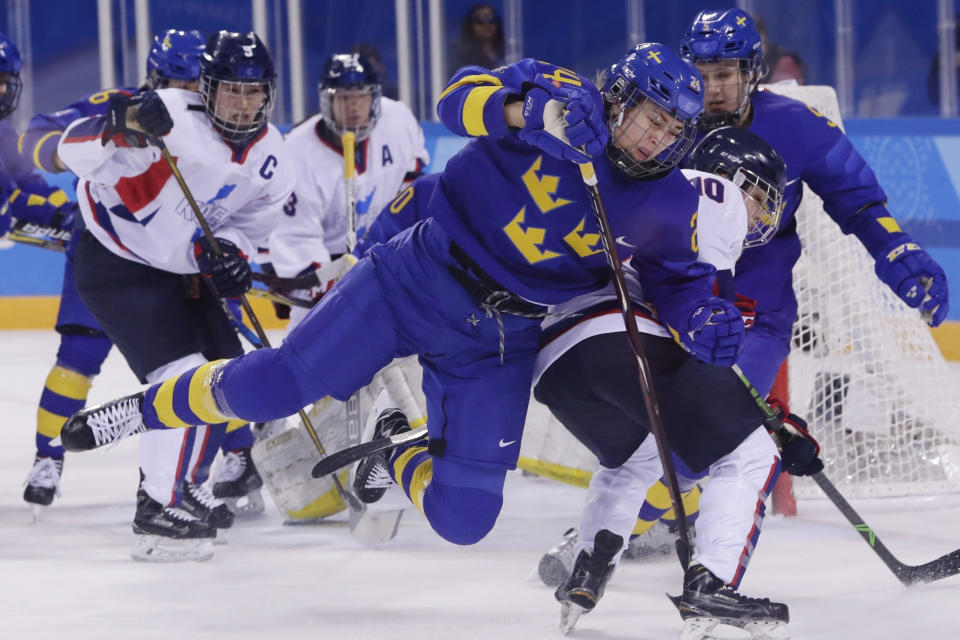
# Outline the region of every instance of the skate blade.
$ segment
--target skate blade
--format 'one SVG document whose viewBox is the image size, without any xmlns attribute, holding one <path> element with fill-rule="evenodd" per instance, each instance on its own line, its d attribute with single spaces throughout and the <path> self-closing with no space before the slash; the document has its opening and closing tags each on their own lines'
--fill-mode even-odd
<svg viewBox="0 0 960 640">
<path fill-rule="evenodd" d="M 135 561 L 158 563 L 166 563 L 209 560 L 214 556 L 213 538 L 183 540 L 166 538 L 161 536 L 136 534 L 131 556 Z"/>
<path fill-rule="evenodd" d="M 729 629 L 740 629 L 750 634 L 750 640 L 790 640 L 789 632 L 786 623 L 778 621 L 753 621 L 745 622 L 726 618 L 695 617 L 684 620 L 684 625 L 681 631 L 680 640 L 718 640 L 732 637 L 729 633 Z M 722 635 L 715 634 L 717 627 L 728 628 L 727 634 Z"/>
<path fill-rule="evenodd" d="M 265 505 L 259 488 L 241 497 L 227 497 L 221 498 L 238 519 L 253 519 L 258 517 L 264 513 L 265 509 Z"/>
<path fill-rule="evenodd" d="M 31 504 L 31 514 L 32 520 L 31 524 L 37 524 L 45 508 L 43 505 L 35 504 Z"/>
<path fill-rule="evenodd" d="M 382 544 L 391 540 L 396 536 L 405 509 L 386 511 L 375 511 L 368 508 L 361 513 L 351 511 L 349 525 L 353 539 L 365 545 L 372 546 Z"/>
<path fill-rule="evenodd" d="M 560 631 L 565 635 L 571 633 L 579 619 L 582 615 L 590 611 L 574 603 L 566 602 L 561 605 L 561 614 L 559 626 Z"/>
</svg>

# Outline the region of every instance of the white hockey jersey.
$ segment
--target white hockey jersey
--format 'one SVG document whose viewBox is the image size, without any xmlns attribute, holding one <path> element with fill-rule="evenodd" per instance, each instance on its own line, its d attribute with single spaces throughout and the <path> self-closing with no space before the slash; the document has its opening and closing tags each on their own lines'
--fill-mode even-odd
<svg viewBox="0 0 960 640">
<path fill-rule="evenodd" d="M 199 228 L 189 203 L 157 147 L 134 148 L 101 142 L 104 117 L 83 118 L 69 125 L 61 139 L 57 151 L 64 164 L 80 178 L 77 188 L 79 205 L 87 229 L 109 250 L 122 257 L 173 273 L 194 273 L 198 271 L 192 245 Z M 232 241 L 249 257 L 256 256 L 258 247 L 266 247 L 269 235 L 279 220 L 283 206 L 293 190 L 294 177 L 279 131 L 271 124 L 239 154 L 219 136 L 206 115 L 199 94 L 179 89 L 158 90 L 175 125 L 163 139 L 200 209 L 215 235 Z"/>
<path fill-rule="evenodd" d="M 747 228 L 747 213 L 740 189 L 727 179 L 702 171 L 683 169 L 683 174 L 700 192 L 697 220 L 698 260 L 715 265 L 717 271 L 728 270 L 732 273 L 742 251 L 742 247 Z M 623 318 L 618 306 L 609 313 L 600 313 L 572 325 L 541 348 L 535 366 L 533 387 L 544 371 L 571 347 L 587 338 L 601 334 L 625 331 Z M 578 297 L 550 308 L 550 315 L 542 323 L 547 334 L 551 328 L 583 310 L 607 301 L 616 300 L 615 286 L 611 283 L 604 288 Z M 626 263 L 623 270 L 633 303 L 643 302 L 645 298 L 635 271 Z M 637 316 L 637 325 L 640 332 L 666 337 L 671 337 L 665 327 L 654 320 Z"/>
<path fill-rule="evenodd" d="M 327 264 L 332 254 L 346 253 L 346 227 L 347 223 L 343 155 L 319 136 L 317 127 L 323 117 L 317 113 L 286 134 L 285 142 L 290 160 L 296 164 L 296 183 L 294 192 L 284 209 L 285 214 L 271 238 L 269 258 L 280 277 L 294 276 L 312 263 Z M 356 155 L 355 191 L 358 231 L 367 227 L 403 186 L 406 174 L 417 172 L 429 162 L 422 129 L 410 110 L 399 102 L 382 97 L 380 118 L 366 140 L 357 144 Z"/>
</svg>

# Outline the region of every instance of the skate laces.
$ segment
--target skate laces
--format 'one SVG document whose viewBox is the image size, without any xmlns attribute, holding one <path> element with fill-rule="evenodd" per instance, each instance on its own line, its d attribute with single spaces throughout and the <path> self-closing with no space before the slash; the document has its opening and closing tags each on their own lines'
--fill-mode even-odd
<svg viewBox="0 0 960 640">
<path fill-rule="evenodd" d="M 246 467 L 246 457 L 236 452 L 230 451 L 225 454 L 221 463 L 215 472 L 213 480 L 214 484 L 222 482 L 232 482 L 241 477 Z"/>
<path fill-rule="evenodd" d="M 54 489 L 57 496 L 60 496 L 59 485 L 61 475 L 62 463 L 62 459 L 59 460 L 47 457 L 38 457 L 35 462 L 24 484 L 49 489 Z"/>
<path fill-rule="evenodd" d="M 393 480 L 385 464 L 379 461 L 372 469 L 365 480 L 364 489 L 385 489 L 390 488 L 393 484 Z"/>
<path fill-rule="evenodd" d="M 181 508 L 173 507 L 164 507 L 164 514 L 171 519 L 186 523 L 199 522 L 199 519 Z"/>
<path fill-rule="evenodd" d="M 136 396 L 117 401 L 89 414 L 86 421 L 92 432 L 97 447 L 106 444 L 116 445 L 120 440 L 141 430 L 144 426 Z"/>
<path fill-rule="evenodd" d="M 191 499 L 198 503 L 207 510 L 210 511 L 223 504 L 223 501 L 217 498 L 201 484 L 186 483 L 186 489 L 187 493 Z"/>
</svg>

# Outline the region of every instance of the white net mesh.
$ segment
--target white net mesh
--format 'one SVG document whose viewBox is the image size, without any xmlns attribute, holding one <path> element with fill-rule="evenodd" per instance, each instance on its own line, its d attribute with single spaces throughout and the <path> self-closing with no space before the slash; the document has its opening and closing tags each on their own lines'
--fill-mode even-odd
<svg viewBox="0 0 960 640">
<path fill-rule="evenodd" d="M 854 236 L 845 236 L 823 210 L 820 198 L 807 188 L 796 218 L 804 250 L 794 270 L 794 287 L 800 304 L 789 365 L 790 409 L 808 420 L 811 432 L 820 440 L 827 475 L 848 496 L 904 495 L 960 490 L 960 429 L 954 420 L 960 413 L 960 396 L 950 391 L 959 389 L 926 324 L 874 275 L 874 261 Z M 806 102 L 842 127 L 835 91 L 829 87 L 773 87 L 769 89 Z M 795 492 L 801 497 L 820 493 L 810 480 L 795 481 Z"/>
<path fill-rule="evenodd" d="M 948 367 L 928 329 L 915 310 L 909 309 L 875 276 L 873 260 L 855 237 L 845 235 L 823 210 L 821 200 L 807 188 L 796 218 L 804 249 L 794 271 L 794 284 L 800 304 L 789 368 L 791 410 L 808 420 L 811 432 L 820 440 L 826 473 L 847 497 L 924 494 L 960 490 L 960 382 Z M 532 402 L 522 446 L 521 467 L 560 479 L 575 481 L 592 471 L 597 461 L 542 406 Z M 806 102 L 842 126 L 835 91 L 829 87 L 773 87 L 769 89 Z M 812 481 L 797 478 L 793 486 L 800 498 L 823 495 Z"/>
</svg>

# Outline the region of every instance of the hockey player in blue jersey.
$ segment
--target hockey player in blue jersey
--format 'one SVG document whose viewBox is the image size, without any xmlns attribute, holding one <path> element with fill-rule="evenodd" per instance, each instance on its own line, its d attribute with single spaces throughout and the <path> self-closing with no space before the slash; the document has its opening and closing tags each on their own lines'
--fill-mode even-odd
<svg viewBox="0 0 960 640">
<path fill-rule="evenodd" d="M 439 99 L 438 112 L 451 131 L 474 138 L 448 164 L 428 199 L 429 217 L 382 244 L 374 245 L 277 349 L 256 351 L 237 359 L 207 364 L 134 395 L 77 413 L 63 429 L 63 443 L 68 449 L 87 450 L 135 433 L 239 416 L 253 421 L 283 417 L 325 394 L 344 400 L 395 357 L 418 353 L 423 369 L 430 441 L 397 449 L 374 464 L 396 481 L 442 537 L 457 544 L 472 544 L 488 534 L 500 512 L 505 473 L 516 465 L 544 308 L 605 285 L 609 276 L 592 209 L 577 164 L 593 159 L 614 232 L 664 322 L 675 329 L 681 345 L 710 364 L 727 365 L 735 361 L 745 329 L 734 305 L 713 295 L 714 267 L 696 261 L 693 225 L 698 200 L 696 192 L 674 167 L 691 143 L 701 107 L 701 84 L 697 72 L 664 45 L 640 44 L 618 63 L 625 70 L 601 95 L 590 81 L 566 69 L 529 59 L 494 71 L 470 67 L 459 70 Z M 570 145 L 543 128 L 557 112 L 566 114 L 561 127 Z M 379 421 L 379 435 L 408 429 L 403 419 Z M 360 492 L 368 488 L 358 473 Z"/>
<path fill-rule="evenodd" d="M 49 186 L 33 167 L 32 163 L 19 154 L 17 148 L 17 133 L 6 118 L 16 109 L 22 89 L 21 69 L 22 61 L 16 46 L 4 35 L 0 33 L 0 235 L 5 234 L 14 222 L 31 223 L 40 227 L 69 233 L 76 215 L 76 206 L 62 189 Z M 76 371 L 55 368 L 48 377 L 46 394 L 47 406 L 42 405 L 37 418 L 42 425 L 50 410 L 59 410 L 62 416 L 56 426 L 57 432 L 70 413 L 82 407 L 84 402 L 75 403 L 72 399 L 82 394 L 85 398 L 87 386 Z M 45 441 L 38 436 L 38 453 L 26 483 L 24 499 L 32 504 L 45 505 L 52 501 L 62 469 L 62 452 L 48 451 L 41 446 Z M 60 352 L 64 351 L 63 343 L 69 339 L 64 336 Z"/>
</svg>

